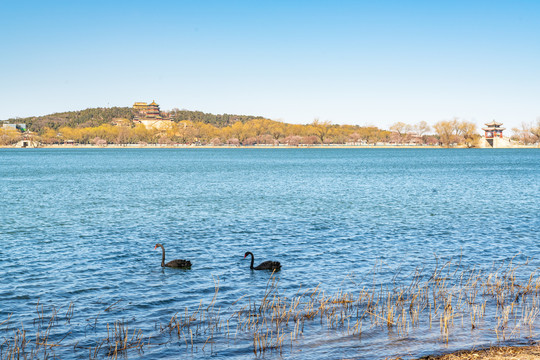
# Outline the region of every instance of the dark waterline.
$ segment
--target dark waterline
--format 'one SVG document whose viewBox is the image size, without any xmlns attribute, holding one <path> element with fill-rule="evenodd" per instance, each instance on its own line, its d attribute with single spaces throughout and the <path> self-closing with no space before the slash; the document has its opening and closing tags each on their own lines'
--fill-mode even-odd
<svg viewBox="0 0 540 360">
<path fill-rule="evenodd" d="M 38 149 L 10 150 L 0 150 L 0 232 L 3 245 L 0 249 L 0 323 L 11 315 L 21 321 L 33 321 L 37 303 L 66 307 L 72 301 L 76 308 L 69 341 L 73 343 L 95 335 L 87 320 L 99 314 L 101 324 L 123 319 L 147 334 L 155 332 L 157 323 L 167 323 L 176 312 L 197 307 L 201 301 L 210 302 L 217 278 L 220 283 L 218 303 L 224 313 L 242 296 L 258 301 L 266 289 L 269 273 L 249 271 L 249 261 L 242 261 L 245 251 L 253 251 L 256 261 L 277 260 L 284 266 L 278 276 L 282 293 L 292 296 L 301 288 L 322 287 L 326 292 L 353 291 L 373 284 L 373 268 L 378 268 L 376 281 L 381 284 L 407 280 L 407 276 L 418 267 L 433 267 L 436 263 L 458 258 L 465 267 L 489 268 L 498 263 L 513 261 L 525 263 L 524 277 L 540 266 L 539 236 L 540 224 L 540 151 L 536 149 L 519 150 L 409 149 L 160 149 Z M 359 339 L 342 338 L 322 331 L 298 341 L 293 350 L 283 354 L 283 358 L 314 359 L 324 357 L 380 358 L 409 354 L 402 341 L 374 331 Z M 250 341 L 226 344 L 213 353 L 197 351 L 192 357 L 253 358 Z M 449 349 L 434 336 L 412 331 L 408 341 L 427 345 L 413 348 L 417 355 Z M 168 346 L 154 347 L 135 357 L 152 358 L 190 357 L 192 352 L 173 343 Z M 166 245 L 168 261 L 176 258 L 189 259 L 193 264 L 191 271 L 161 269 L 161 252 L 152 250 L 157 242 Z M 59 350 L 59 358 L 86 358 L 88 353 L 78 353 L 68 348 Z M 459 348 L 475 344 L 456 341 L 448 348 Z M 114 311 L 103 312 L 105 308 L 117 302 Z M 266 358 L 281 358 L 279 354 L 269 353 Z"/>
</svg>

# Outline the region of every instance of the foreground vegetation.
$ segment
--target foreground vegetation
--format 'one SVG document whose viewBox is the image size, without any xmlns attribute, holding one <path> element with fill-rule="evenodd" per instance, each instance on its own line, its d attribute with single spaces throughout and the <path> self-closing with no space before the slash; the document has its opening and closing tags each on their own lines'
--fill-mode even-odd
<svg viewBox="0 0 540 360">
<path fill-rule="evenodd" d="M 0 145 L 13 145 L 30 134 L 35 141 L 48 145 L 69 143 L 102 145 L 113 144 L 157 144 L 170 145 L 174 144 L 219 145 L 287 145 L 291 146 L 336 144 L 341 145 L 371 145 L 378 144 L 455 146 L 476 147 L 480 138 L 476 124 L 465 120 L 456 119 L 439 121 L 432 126 L 423 121 L 413 125 L 397 122 L 392 125 L 389 130 L 383 130 L 373 126 L 339 125 L 324 121 L 314 120 L 311 124 L 301 125 L 284 123 L 255 116 L 235 115 L 213 115 L 200 112 L 174 109 L 168 115 L 172 121 L 167 127 L 159 129 L 147 128 L 133 121 L 135 115 L 132 108 L 107 108 L 89 109 L 81 111 L 61 113 L 44 116 L 10 120 L 11 123 L 25 123 L 30 133 L 26 134 L 10 129 L 0 129 Z M 525 123 L 521 129 L 513 129 L 513 140 L 526 145 L 538 143 L 540 136 L 540 118 L 535 125 Z"/>
<path fill-rule="evenodd" d="M 215 279 L 215 292 L 211 301 L 192 309 L 178 309 L 165 323 L 156 323 L 154 330 L 144 332 L 123 320 L 103 322 L 103 314 L 114 312 L 121 299 L 93 317 L 89 314 L 79 315 L 74 311 L 76 304 L 70 303 L 67 309 L 45 308 L 37 301 L 34 320 L 24 323 L 14 315 L 0 321 L 0 333 L 3 339 L 0 345 L 0 359 L 31 358 L 48 358 L 68 353 L 86 354 L 92 359 L 133 355 L 158 347 L 174 344 L 178 352 L 214 354 L 230 346 L 248 347 L 257 358 L 271 353 L 284 354 L 305 344 L 312 347 L 311 337 L 323 336 L 331 341 L 368 342 L 374 336 L 388 336 L 395 339 L 436 338 L 441 347 L 453 342 L 460 342 L 463 337 L 481 339 L 485 342 L 503 343 L 512 339 L 535 339 L 540 311 L 540 278 L 534 273 L 524 277 L 512 263 L 487 271 L 472 268 L 464 269 L 450 261 L 427 274 L 418 268 L 407 277 L 408 283 L 392 281 L 383 285 L 373 281 L 367 289 L 364 283 L 357 283 L 357 291 L 326 294 L 321 288 L 301 289 L 291 297 L 281 294 L 278 275 L 270 276 L 266 289 L 258 298 L 243 297 L 222 309 L 219 305 L 219 279 Z M 355 284 L 356 278 L 351 273 L 350 279 Z M 76 332 L 80 338 L 72 338 Z M 78 316 L 80 321 L 71 320 Z"/>
</svg>

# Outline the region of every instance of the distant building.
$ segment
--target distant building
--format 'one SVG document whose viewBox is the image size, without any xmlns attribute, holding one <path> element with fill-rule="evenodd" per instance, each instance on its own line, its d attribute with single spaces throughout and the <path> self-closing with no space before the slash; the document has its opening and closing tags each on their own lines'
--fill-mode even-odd
<svg viewBox="0 0 540 360">
<path fill-rule="evenodd" d="M 153 100 L 152 103 L 148 104 L 144 102 L 135 102 L 133 107 L 137 112 L 137 114 L 134 118 L 134 122 L 142 124 L 147 128 L 166 129 L 170 127 L 172 123 L 167 114 L 163 114 L 160 110 L 159 105 Z"/>
<path fill-rule="evenodd" d="M 486 127 L 485 127 L 481 129 L 485 131 L 485 138 L 488 139 L 492 139 L 496 137 L 501 138 L 503 138 L 502 132 L 506 129 L 502 127 L 500 127 L 504 124 L 495 121 L 494 119 L 493 121 L 489 123 L 485 123 Z"/>
<path fill-rule="evenodd" d="M 482 128 L 485 132 L 485 136 L 483 137 L 483 141 L 480 145 L 483 147 L 501 148 L 512 147 L 509 139 L 503 137 L 503 132 L 505 128 L 501 126 L 504 124 L 494 121 L 486 123 L 486 127 Z"/>
<path fill-rule="evenodd" d="M 148 104 L 144 102 L 134 102 L 133 109 L 137 110 L 137 114 L 134 119 L 136 120 L 147 118 L 158 119 L 162 119 L 161 113 L 158 104 L 153 101 L 152 103 Z"/>
<path fill-rule="evenodd" d="M 15 147 L 22 148 L 36 148 L 40 146 L 41 144 L 32 137 L 34 136 L 28 135 L 22 135 L 23 138 L 15 144 Z"/>
<path fill-rule="evenodd" d="M 147 103 L 145 102 L 135 102 L 133 106 L 134 109 L 140 111 L 145 111 L 147 107 Z"/>
<path fill-rule="evenodd" d="M 150 118 L 154 118 L 158 119 L 162 118 L 161 115 L 159 107 L 159 105 L 153 101 L 152 103 L 147 106 L 146 115 L 146 117 Z"/>
<path fill-rule="evenodd" d="M 3 124 L 2 128 L 5 129 L 9 129 L 18 130 L 24 132 L 26 131 L 26 124 Z"/>
<path fill-rule="evenodd" d="M 40 144 L 32 139 L 23 139 L 16 143 L 18 144 L 14 145 L 19 148 L 36 148 L 40 146 Z"/>
</svg>

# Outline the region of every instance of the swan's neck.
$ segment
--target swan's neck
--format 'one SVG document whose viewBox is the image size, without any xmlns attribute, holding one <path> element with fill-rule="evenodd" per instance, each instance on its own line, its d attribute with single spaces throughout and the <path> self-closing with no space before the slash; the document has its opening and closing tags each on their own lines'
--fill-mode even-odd
<svg viewBox="0 0 540 360">
<path fill-rule="evenodd" d="M 254 255 L 251 253 L 250 252 L 251 258 L 251 263 L 250 268 L 253 269 L 254 267 Z"/>
<path fill-rule="evenodd" d="M 161 246 L 162 250 L 162 260 L 161 267 L 164 267 L 165 265 L 165 250 L 163 246 Z"/>
</svg>

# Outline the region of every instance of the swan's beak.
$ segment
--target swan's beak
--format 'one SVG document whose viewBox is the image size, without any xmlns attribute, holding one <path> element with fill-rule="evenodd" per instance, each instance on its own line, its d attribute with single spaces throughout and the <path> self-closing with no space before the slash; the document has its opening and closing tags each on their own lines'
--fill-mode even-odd
<svg viewBox="0 0 540 360">
<path fill-rule="evenodd" d="M 155 250 L 157 248 L 157 244 L 154 248 Z"/>
<path fill-rule="evenodd" d="M 245 260 L 246 256 L 246 254 L 244 257 Z"/>
</svg>

